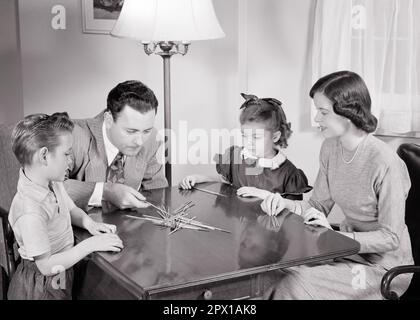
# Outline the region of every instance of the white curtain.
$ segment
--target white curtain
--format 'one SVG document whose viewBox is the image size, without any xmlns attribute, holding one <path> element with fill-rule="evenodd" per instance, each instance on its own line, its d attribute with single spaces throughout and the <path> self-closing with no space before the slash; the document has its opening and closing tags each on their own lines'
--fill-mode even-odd
<svg viewBox="0 0 420 320">
<path fill-rule="evenodd" d="M 420 0 L 317 0 L 314 26 L 312 58 L 312 78 L 313 82 L 322 76 L 338 70 L 351 70 L 361 75 L 367 83 L 373 100 L 372 108 L 379 121 L 378 133 L 390 134 L 395 133 L 399 134 L 411 132 L 420 132 Z"/>
</svg>

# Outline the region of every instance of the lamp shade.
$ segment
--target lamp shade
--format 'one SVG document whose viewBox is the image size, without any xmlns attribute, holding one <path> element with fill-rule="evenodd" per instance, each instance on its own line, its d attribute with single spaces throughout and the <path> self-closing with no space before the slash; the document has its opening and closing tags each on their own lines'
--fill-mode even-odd
<svg viewBox="0 0 420 320">
<path fill-rule="evenodd" d="M 165 41 L 190 41 L 220 38 L 226 36 L 221 28 L 214 11 L 212 0 L 125 0 L 120 15 L 111 32 L 112 36 L 152 42 Z"/>
</svg>

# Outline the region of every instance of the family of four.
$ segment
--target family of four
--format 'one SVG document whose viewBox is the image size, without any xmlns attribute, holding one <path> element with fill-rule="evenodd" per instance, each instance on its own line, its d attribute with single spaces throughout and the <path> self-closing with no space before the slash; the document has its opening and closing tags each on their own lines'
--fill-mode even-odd
<svg viewBox="0 0 420 320">
<path fill-rule="evenodd" d="M 380 299 L 380 281 L 385 272 L 394 266 L 413 263 L 409 235 L 404 221 L 405 201 L 411 184 L 405 165 L 390 147 L 373 136 L 378 120 L 371 114 L 371 101 L 367 87 L 360 76 L 350 71 L 339 71 L 319 79 L 309 92 L 317 109 L 316 121 L 325 139 L 319 155 L 319 170 L 310 199 L 304 202 L 302 194 L 312 190 L 303 171 L 295 167 L 282 151 L 287 146 L 292 130 L 279 100 L 242 94 L 245 100 L 241 107 L 240 122 L 244 145 L 230 147 L 224 154 L 216 155 L 216 173 L 211 176 L 196 174 L 188 175 L 178 184 L 181 189 L 189 189 L 199 183 L 216 180 L 236 187 L 238 196 L 262 198 L 261 207 L 267 215 L 279 215 L 286 209 L 303 217 L 305 223 L 330 228 L 327 217 L 335 203 L 341 208 L 345 217 L 340 227 L 340 233 L 358 241 L 361 247 L 359 254 L 317 265 L 305 265 L 281 271 L 283 277 L 266 292 L 267 299 Z M 21 165 L 17 190 L 9 212 L 9 221 L 14 232 L 22 259 L 10 283 L 8 299 L 68 299 L 72 297 L 73 266 L 90 253 L 96 251 L 121 251 L 123 243 L 117 235 L 115 226 L 93 221 L 84 211 L 88 207 L 109 205 L 119 209 L 147 207 L 142 190 L 168 187 L 161 164 L 156 157 L 160 145 L 154 125 L 158 103 L 153 91 L 139 81 L 127 81 L 119 84 L 108 93 L 107 108 L 93 119 L 70 120 L 66 113 L 29 115 L 17 124 L 12 134 L 12 149 Z M 352 287 L 353 269 L 362 266 L 366 274 L 366 286 L 361 289 Z M 82 227 L 91 233 L 92 237 L 74 245 L 72 225 Z M 402 275 L 393 282 L 395 291 L 402 294 L 408 287 L 412 276 Z M 53 289 L 53 276 L 64 269 L 66 278 L 66 289 Z"/>
</svg>

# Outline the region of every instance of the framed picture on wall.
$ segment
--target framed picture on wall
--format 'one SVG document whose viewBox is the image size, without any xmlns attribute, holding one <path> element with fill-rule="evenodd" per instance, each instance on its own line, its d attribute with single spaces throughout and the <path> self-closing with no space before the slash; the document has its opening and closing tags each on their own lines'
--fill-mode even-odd
<svg viewBox="0 0 420 320">
<path fill-rule="evenodd" d="M 124 0 L 82 0 L 82 10 L 83 32 L 86 33 L 94 33 L 109 34 L 119 16 Z"/>
</svg>

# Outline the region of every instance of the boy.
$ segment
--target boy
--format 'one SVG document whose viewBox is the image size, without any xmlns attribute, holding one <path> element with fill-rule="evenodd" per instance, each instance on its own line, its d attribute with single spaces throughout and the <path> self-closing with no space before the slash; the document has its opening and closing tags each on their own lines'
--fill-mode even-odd
<svg viewBox="0 0 420 320">
<path fill-rule="evenodd" d="M 19 247 L 19 253 L 22 259 L 10 283 L 7 299 L 71 299 L 71 291 L 73 279 L 73 273 L 72 266 L 89 254 L 95 251 L 109 251 L 120 252 L 123 246 L 121 239 L 115 233 L 116 229 L 114 225 L 94 222 L 84 211 L 77 207 L 67 194 L 63 186 L 64 180 L 70 159 L 73 141 L 72 134 L 73 124 L 66 113 L 56 113 L 50 116 L 43 114 L 29 115 L 17 124 L 12 133 L 12 149 L 21 166 L 16 194 L 12 202 L 8 218 Z M 88 230 L 93 236 L 74 246 L 73 232 L 71 224 Z M 53 282 L 55 275 L 65 269 L 65 283 L 60 283 L 59 289 Z"/>
</svg>

